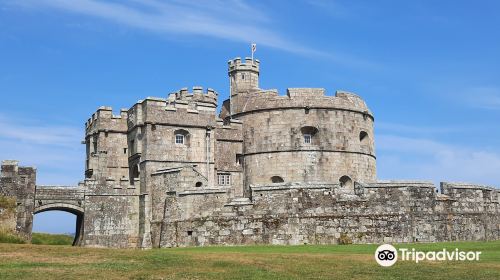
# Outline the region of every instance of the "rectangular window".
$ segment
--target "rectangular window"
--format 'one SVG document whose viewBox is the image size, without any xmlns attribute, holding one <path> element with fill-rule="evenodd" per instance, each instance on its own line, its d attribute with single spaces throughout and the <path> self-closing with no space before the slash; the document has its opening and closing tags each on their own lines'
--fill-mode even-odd
<svg viewBox="0 0 500 280">
<path fill-rule="evenodd" d="M 307 144 L 311 144 L 312 140 L 312 136 L 309 134 L 304 134 L 304 143 Z"/>
<path fill-rule="evenodd" d="M 236 154 L 236 165 L 238 166 L 242 165 L 243 161 L 243 157 L 242 154 Z"/>
<path fill-rule="evenodd" d="M 218 184 L 221 185 L 230 185 L 230 174 L 218 174 Z"/>
<path fill-rule="evenodd" d="M 178 144 L 184 144 L 184 135 L 180 134 L 176 134 L 175 137 L 175 143 Z"/>
</svg>

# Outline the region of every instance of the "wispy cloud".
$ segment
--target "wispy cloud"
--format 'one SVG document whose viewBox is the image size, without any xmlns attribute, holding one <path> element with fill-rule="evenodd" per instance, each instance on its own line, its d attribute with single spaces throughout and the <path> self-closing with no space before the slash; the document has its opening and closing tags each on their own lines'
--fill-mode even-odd
<svg viewBox="0 0 500 280">
<path fill-rule="evenodd" d="M 325 51 L 314 48 L 289 39 L 284 36 L 274 28 L 273 18 L 265 12 L 266 7 L 262 7 L 257 4 L 250 5 L 243 0 L 196 1 L 192 0 L 183 1 L 177 0 L 164 1 L 150 0 L 130 0 L 107 2 L 95 0 L 28 0 L 19 2 L 23 7 L 40 8 L 48 8 L 95 17 L 131 27 L 153 32 L 175 34 L 204 36 L 247 43 L 254 42 L 266 46 L 297 54 L 320 57 L 334 61 L 347 66 L 373 68 L 376 64 L 348 54 L 331 51 Z"/>
<path fill-rule="evenodd" d="M 431 180 L 437 183 L 441 181 L 461 181 L 491 185 L 500 187 L 500 151 L 494 148 L 474 147 L 465 144 L 451 144 L 445 140 L 451 132 L 457 137 L 463 134 L 473 133 L 475 128 L 468 127 L 422 126 L 408 124 L 388 123 L 382 123 L 377 125 L 382 127 L 376 135 L 377 163 L 379 177 L 383 179 L 416 179 Z"/>
<path fill-rule="evenodd" d="M 456 77 L 453 81 L 439 86 L 433 86 L 428 90 L 434 94 L 440 95 L 447 99 L 447 101 L 451 102 L 470 108 L 489 110 L 500 110 L 500 85 L 496 84 L 491 85 L 456 85 L 458 79 Z"/>
<path fill-rule="evenodd" d="M 70 146 L 80 142 L 77 140 L 82 138 L 83 132 L 82 130 L 73 127 L 53 125 L 38 125 L 35 120 L 28 120 L 18 119 L 14 120 L 10 118 L 0 115 L 0 127 L 3 127 L 0 131 L 0 139 L 10 140 L 36 144 L 47 144 L 57 146 Z"/>
<path fill-rule="evenodd" d="M 377 135 L 376 142 L 377 142 L 379 175 L 385 179 L 389 179 L 397 177 L 404 179 L 430 179 L 435 182 L 444 181 L 465 181 L 474 183 L 491 184 L 500 188 L 500 153 L 486 149 L 466 147 L 458 145 L 453 145 L 431 139 L 411 137 L 387 134 Z"/>
<path fill-rule="evenodd" d="M 62 125 L 40 125 L 37 120 L 9 117 L 0 115 L 0 160 L 11 159 L 19 160 L 21 165 L 35 166 L 38 170 L 37 177 L 37 183 L 42 184 L 75 184 L 83 177 L 84 161 L 84 146 L 79 143 L 83 137 L 83 130 L 74 127 Z"/>
<path fill-rule="evenodd" d="M 249 42 L 256 41 L 261 44 L 293 52 L 309 52 L 314 53 L 318 51 L 296 44 L 292 44 L 286 39 L 274 32 L 268 30 L 261 24 L 270 20 L 264 13 L 248 5 L 244 2 L 236 0 L 207 2 L 203 1 L 166 1 L 144 0 L 128 0 L 117 2 L 108 2 L 93 0 L 37 0 L 29 2 L 35 7 L 47 7 L 59 9 L 65 11 L 97 17 L 134 27 L 156 32 L 163 32 L 183 34 L 192 34 L 220 38 L 230 40 Z"/>
<path fill-rule="evenodd" d="M 396 132 L 406 134 L 419 135 L 434 134 L 453 133 L 462 132 L 465 130 L 471 131 L 471 128 L 467 128 L 455 126 L 418 126 L 405 124 L 386 122 L 376 122 L 375 126 L 378 132 Z"/>
<path fill-rule="evenodd" d="M 500 88 L 496 87 L 475 87 L 469 89 L 465 94 L 466 98 L 465 99 L 468 104 L 474 107 L 481 108 L 481 109 L 500 110 Z"/>
</svg>

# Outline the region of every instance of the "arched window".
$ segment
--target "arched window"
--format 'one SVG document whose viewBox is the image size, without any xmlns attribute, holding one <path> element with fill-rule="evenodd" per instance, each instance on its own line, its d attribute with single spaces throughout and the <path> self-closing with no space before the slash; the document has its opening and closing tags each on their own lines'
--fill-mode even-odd
<svg viewBox="0 0 500 280">
<path fill-rule="evenodd" d="M 364 131 L 361 131 L 359 135 L 359 137 L 361 144 L 365 144 L 369 140 L 368 133 Z"/>
<path fill-rule="evenodd" d="M 319 141 L 318 140 L 317 133 L 318 135 L 318 129 L 315 127 L 309 126 L 305 126 L 300 129 L 302 134 L 303 142 L 303 144 L 308 145 L 317 145 Z"/>
<path fill-rule="evenodd" d="M 177 145 L 182 145 L 189 146 L 190 141 L 190 135 L 188 131 L 183 129 L 179 129 L 174 131 L 174 143 Z"/>
<path fill-rule="evenodd" d="M 135 165 L 131 167 L 130 174 L 130 183 L 131 185 L 135 185 L 135 179 L 138 179 L 140 176 L 140 171 L 139 166 L 140 165 L 136 164 Z"/>
<path fill-rule="evenodd" d="M 196 188 L 199 188 L 203 186 L 203 183 L 201 182 L 197 182 L 195 185 Z"/>
<path fill-rule="evenodd" d="M 339 179 L 340 186 L 344 188 L 351 188 L 353 187 L 353 183 L 352 179 L 348 176 L 346 174 Z"/>
<path fill-rule="evenodd" d="M 284 179 L 282 177 L 278 176 L 272 176 L 271 178 L 271 182 L 274 183 L 283 183 L 284 181 Z"/>
<path fill-rule="evenodd" d="M 370 152 L 370 145 L 369 136 L 367 132 L 363 131 L 361 131 L 359 135 L 360 145 L 361 152 L 368 153 Z"/>
</svg>

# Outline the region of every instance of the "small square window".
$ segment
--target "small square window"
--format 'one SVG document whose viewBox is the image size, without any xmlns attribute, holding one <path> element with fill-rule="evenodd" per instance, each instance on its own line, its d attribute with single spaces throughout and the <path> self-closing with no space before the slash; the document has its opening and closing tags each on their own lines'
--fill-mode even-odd
<svg viewBox="0 0 500 280">
<path fill-rule="evenodd" d="M 307 144 L 311 144 L 312 142 L 312 135 L 308 134 L 304 134 L 304 143 Z"/>
<path fill-rule="evenodd" d="M 218 184 L 221 185 L 230 185 L 230 174 L 218 174 Z"/>
<path fill-rule="evenodd" d="M 180 134 L 176 134 L 175 137 L 175 143 L 178 144 L 184 144 L 184 135 Z"/>
</svg>

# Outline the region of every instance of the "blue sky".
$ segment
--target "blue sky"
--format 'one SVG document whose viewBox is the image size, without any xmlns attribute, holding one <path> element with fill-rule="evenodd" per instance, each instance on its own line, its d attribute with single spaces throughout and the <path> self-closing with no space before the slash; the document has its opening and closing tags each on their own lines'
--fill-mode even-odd
<svg viewBox="0 0 500 280">
<path fill-rule="evenodd" d="M 248 56 L 251 42 L 257 43 L 256 57 L 261 60 L 261 88 L 276 88 L 283 93 L 287 87 L 324 87 L 330 95 L 339 89 L 355 92 L 365 99 L 375 116 L 378 175 L 379 179 L 422 179 L 435 181 L 465 181 L 500 186 L 500 37 L 498 32 L 500 3 L 496 1 L 337 1 L 315 0 L 293 1 L 210 1 L 180 0 L 166 1 L 144 0 L 112 1 L 82 0 L 32 0 L 20 1 L 0 0 L 0 159 L 18 159 L 23 164 L 38 167 L 38 184 L 75 184 L 83 178 L 84 148 L 80 143 L 84 136 L 84 121 L 101 105 L 112 106 L 116 112 L 147 96 L 164 96 L 183 87 L 202 86 L 217 89 L 221 100 L 228 97 L 227 60 L 237 56 Z M 35 216 L 35 231 L 58 232 L 74 232 L 74 217 L 69 214 L 46 212 Z"/>
</svg>

